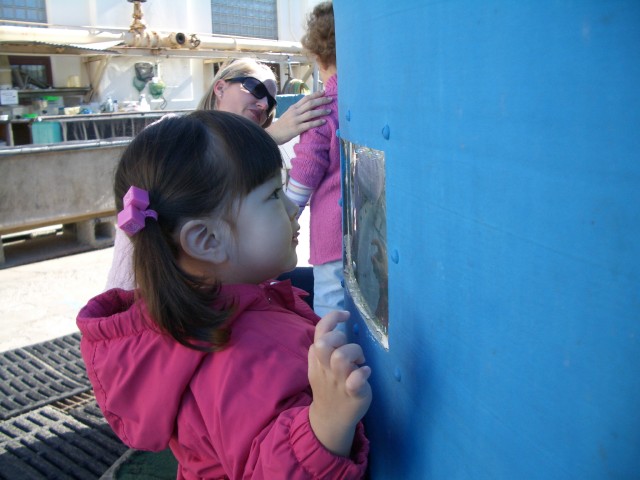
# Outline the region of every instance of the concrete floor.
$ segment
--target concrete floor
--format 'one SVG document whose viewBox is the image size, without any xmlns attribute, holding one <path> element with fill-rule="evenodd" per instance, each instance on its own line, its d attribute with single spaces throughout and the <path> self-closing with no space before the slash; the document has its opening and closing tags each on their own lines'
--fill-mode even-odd
<svg viewBox="0 0 640 480">
<path fill-rule="evenodd" d="M 0 345 L 0 351 L 5 351 L 60 337 L 78 331 L 75 322 L 76 315 L 89 299 L 102 291 L 105 284 L 112 257 L 113 247 L 7 268 L 0 270 Z"/>
<path fill-rule="evenodd" d="M 23 246 L 6 248 L 5 253 L 8 262 L 22 263 L 0 269 L 0 352 L 14 349 L 57 338 L 78 331 L 75 323 L 76 315 L 89 299 L 103 291 L 112 259 L 113 247 L 74 254 L 74 247 L 65 238 L 26 240 Z M 307 266 L 309 255 L 309 228 L 307 207 L 300 218 L 301 229 L 298 250 L 298 266 Z M 10 248 L 18 248 L 21 261 L 17 261 Z M 47 260 L 42 257 L 52 258 Z"/>
</svg>

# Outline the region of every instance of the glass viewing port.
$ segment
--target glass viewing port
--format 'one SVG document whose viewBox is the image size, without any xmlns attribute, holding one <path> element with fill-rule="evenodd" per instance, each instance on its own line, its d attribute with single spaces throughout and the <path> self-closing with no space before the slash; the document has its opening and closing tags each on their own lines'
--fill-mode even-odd
<svg viewBox="0 0 640 480">
<path fill-rule="evenodd" d="M 355 304 L 374 336 L 387 348 L 389 320 L 388 309 L 388 274 L 386 220 L 385 156 L 383 151 L 354 144 L 342 139 L 342 151 L 344 158 L 343 183 L 343 218 L 345 273 L 345 283 Z"/>
</svg>

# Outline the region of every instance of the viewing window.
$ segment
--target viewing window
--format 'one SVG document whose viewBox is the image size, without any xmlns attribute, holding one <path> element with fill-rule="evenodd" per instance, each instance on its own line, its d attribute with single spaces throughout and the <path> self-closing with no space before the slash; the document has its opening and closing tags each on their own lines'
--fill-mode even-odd
<svg viewBox="0 0 640 480">
<path fill-rule="evenodd" d="M 353 144 L 343 140 L 342 145 L 345 164 L 343 183 L 344 232 L 345 284 L 358 309 L 373 333 L 386 348 L 388 348 L 388 275 L 386 219 L 385 155 L 383 151 Z"/>
</svg>

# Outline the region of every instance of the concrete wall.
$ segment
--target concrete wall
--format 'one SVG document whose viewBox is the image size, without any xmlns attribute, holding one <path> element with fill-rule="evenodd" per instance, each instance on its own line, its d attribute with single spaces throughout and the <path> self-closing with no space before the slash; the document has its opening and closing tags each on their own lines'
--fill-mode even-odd
<svg viewBox="0 0 640 480">
<path fill-rule="evenodd" d="M 0 177 L 2 181 L 0 192 L 0 234 L 4 234 L 21 231 L 48 225 L 74 223 L 89 219 L 109 216 L 115 214 L 115 205 L 113 195 L 112 179 L 120 156 L 128 144 L 128 140 L 105 141 L 97 142 L 83 142 L 77 145 L 67 145 L 3 149 L 0 155 Z"/>
</svg>

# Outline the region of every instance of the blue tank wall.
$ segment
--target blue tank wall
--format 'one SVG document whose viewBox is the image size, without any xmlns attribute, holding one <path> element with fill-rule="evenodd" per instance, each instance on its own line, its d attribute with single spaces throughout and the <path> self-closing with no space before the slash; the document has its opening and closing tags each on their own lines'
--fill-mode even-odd
<svg viewBox="0 0 640 480">
<path fill-rule="evenodd" d="M 343 139 L 386 152 L 387 221 L 390 301 L 389 350 L 382 347 L 364 325 L 353 303 L 350 328 L 373 368 L 374 401 L 365 422 L 371 442 L 371 479 L 565 479 L 640 478 L 640 1 L 513 1 L 335 0 L 339 85 L 340 134 Z"/>
</svg>

